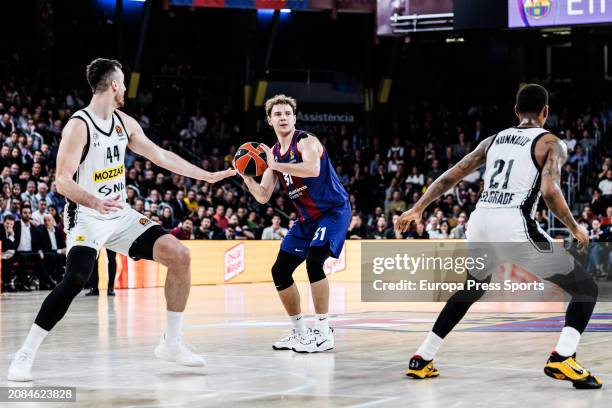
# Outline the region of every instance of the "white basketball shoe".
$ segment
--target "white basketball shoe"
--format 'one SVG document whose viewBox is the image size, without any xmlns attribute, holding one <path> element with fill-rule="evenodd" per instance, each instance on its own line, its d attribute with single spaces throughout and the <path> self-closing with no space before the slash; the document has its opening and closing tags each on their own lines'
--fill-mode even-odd
<svg viewBox="0 0 612 408">
<path fill-rule="evenodd" d="M 290 333 L 278 341 L 273 344 L 272 348 L 275 350 L 292 350 L 294 345 L 298 343 L 303 337 L 307 337 L 309 335 L 308 332 L 302 336 L 294 327 Z"/>
<path fill-rule="evenodd" d="M 28 382 L 33 380 L 33 377 L 31 371 L 34 360 L 34 355 L 32 352 L 21 349 L 15 353 L 12 361 L 8 371 L 7 378 L 9 381 L 22 382 Z"/>
<path fill-rule="evenodd" d="M 180 365 L 192 367 L 204 366 L 206 364 L 205 360 L 202 356 L 195 353 L 184 344 L 182 337 L 175 343 L 168 342 L 164 333 L 161 337 L 159 345 L 155 348 L 155 356 L 160 359 L 176 363 Z"/>
<path fill-rule="evenodd" d="M 293 347 L 293 351 L 300 353 L 313 353 L 325 351 L 333 349 L 335 345 L 334 342 L 333 329 L 329 328 L 325 334 L 317 329 L 309 330 L 308 336 L 301 338 Z"/>
</svg>

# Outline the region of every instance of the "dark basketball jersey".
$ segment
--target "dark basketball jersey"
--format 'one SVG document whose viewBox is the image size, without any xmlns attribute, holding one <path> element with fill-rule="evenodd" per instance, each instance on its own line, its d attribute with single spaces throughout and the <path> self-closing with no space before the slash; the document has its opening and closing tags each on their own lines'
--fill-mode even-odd
<svg viewBox="0 0 612 408">
<path fill-rule="evenodd" d="M 320 172 L 318 176 L 303 178 L 276 171 L 275 172 L 282 185 L 286 188 L 291 199 L 298 212 L 300 221 L 308 221 L 315 220 L 330 210 L 343 205 L 348 202 L 348 195 L 337 175 L 331 163 L 327 152 L 324 147 L 320 160 Z M 308 136 L 307 132 L 296 130 L 293 136 L 288 150 L 282 156 L 280 152 L 280 145 L 278 141 L 273 147 L 273 153 L 276 161 L 280 163 L 303 163 L 302 157 L 297 147 L 299 140 Z"/>
</svg>

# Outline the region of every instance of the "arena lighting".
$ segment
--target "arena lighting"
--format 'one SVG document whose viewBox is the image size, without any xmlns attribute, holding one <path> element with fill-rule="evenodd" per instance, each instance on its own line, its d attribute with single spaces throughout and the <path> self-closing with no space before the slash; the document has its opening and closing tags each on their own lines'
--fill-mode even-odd
<svg viewBox="0 0 612 408">
<path fill-rule="evenodd" d="M 130 8 L 135 8 L 139 10 L 143 5 L 143 3 L 147 0 L 123 0 L 124 7 L 125 6 L 131 4 Z M 97 4 L 105 8 L 115 8 L 116 6 L 117 0 L 97 0 Z"/>
<path fill-rule="evenodd" d="M 267 15 L 272 15 L 277 10 L 273 9 L 257 9 L 258 14 Z M 292 10 L 290 9 L 279 9 L 280 13 L 284 14 L 288 14 L 292 12 Z"/>
</svg>

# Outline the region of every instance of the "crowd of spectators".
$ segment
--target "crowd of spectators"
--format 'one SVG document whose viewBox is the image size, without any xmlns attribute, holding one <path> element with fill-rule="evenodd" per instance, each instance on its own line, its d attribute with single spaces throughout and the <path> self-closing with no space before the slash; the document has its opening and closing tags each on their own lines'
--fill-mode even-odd
<svg viewBox="0 0 612 408">
<path fill-rule="evenodd" d="M 490 134 L 512 124 L 498 122 L 480 106 L 465 106 L 453 112 L 441 104 L 423 103 L 410 106 L 393 120 L 391 137 L 367 136 L 361 127 L 330 126 L 326 132 L 318 135 L 331 157 L 339 177 L 349 192 L 353 214 L 347 235 L 348 239 L 426 239 L 465 238 L 466 226 L 483 187 L 482 169 L 474 172 L 428 207 L 422 220 L 405 233 L 396 233 L 393 228 L 399 214 L 412 206 L 433 181 Z M 40 288 L 52 287 L 60 278 L 66 247 L 62 236 L 65 199 L 57 193 L 54 181 L 55 162 L 62 129 L 73 112 L 85 106 L 90 97 L 82 90 L 51 90 L 31 91 L 23 84 L 0 81 L 0 208 L 3 284 L 6 289 L 29 289 L 28 270 L 33 268 Z M 181 239 L 215 239 L 219 240 L 282 239 L 298 216 L 285 192 L 278 188 L 267 206 L 258 204 L 248 192 L 239 177 L 214 185 L 172 174 L 133 154 L 128 154 L 126 177 L 129 204 Z M 562 182 L 565 190 L 573 194 L 572 206 L 580 222 L 589 228 L 593 241 L 609 241 L 612 221 L 612 164 L 609 141 L 612 128 L 612 110 L 584 108 L 577 113 L 565 109 L 551 115 L 546 126 L 564 140 L 568 147 L 569 159 L 563 169 Z M 230 109 L 222 107 L 164 110 L 164 116 L 152 104 L 150 91 L 144 90 L 127 110 L 160 145 L 173 150 L 206 170 L 214 171 L 229 167 L 238 145 L 250 140 L 274 143 L 274 137 L 262 120 L 256 120 L 251 130 L 243 130 Z M 545 229 L 550 227 L 545 205 L 541 204 L 536 217 Z M 598 257 L 593 268 L 603 268 Z"/>
</svg>

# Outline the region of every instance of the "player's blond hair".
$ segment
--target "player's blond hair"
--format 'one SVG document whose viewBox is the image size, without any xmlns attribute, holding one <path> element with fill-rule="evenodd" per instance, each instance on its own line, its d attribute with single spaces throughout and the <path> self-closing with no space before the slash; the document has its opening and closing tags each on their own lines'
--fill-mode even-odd
<svg viewBox="0 0 612 408">
<path fill-rule="evenodd" d="M 268 99 L 265 103 L 265 107 L 266 115 L 269 116 L 271 115 L 271 112 L 274 106 L 279 105 L 285 104 L 290 105 L 292 109 L 294 114 L 296 113 L 297 103 L 295 99 L 291 97 L 287 96 L 283 94 L 279 94 L 272 97 Z"/>
</svg>

